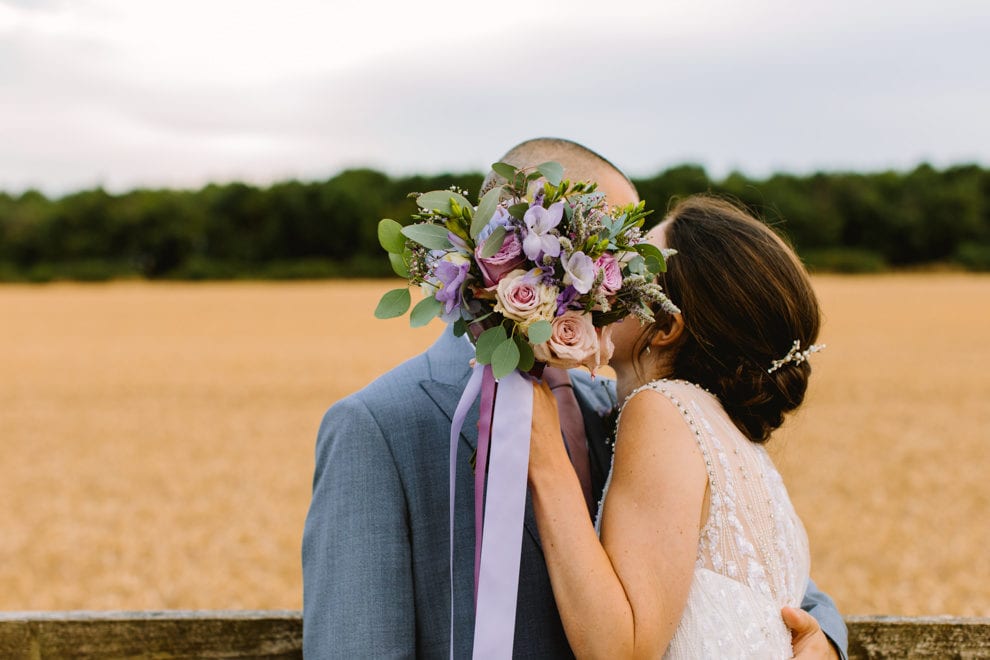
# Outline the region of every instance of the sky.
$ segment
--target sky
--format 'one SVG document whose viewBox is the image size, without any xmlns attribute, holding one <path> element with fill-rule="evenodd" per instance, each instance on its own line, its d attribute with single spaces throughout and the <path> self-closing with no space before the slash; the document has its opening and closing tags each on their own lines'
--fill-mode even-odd
<svg viewBox="0 0 990 660">
<path fill-rule="evenodd" d="M 117 192 L 139 187 L 199 187 L 210 181 L 242 180 L 262 185 L 290 178 L 323 180 L 348 167 L 373 167 L 394 175 L 484 170 L 512 145 L 537 135 L 570 138 L 599 152 L 632 176 L 648 176 L 684 161 L 701 164 L 717 177 L 736 169 L 753 177 L 783 171 L 910 169 L 918 164 L 990 163 L 990 3 L 985 0 L 898 1 L 656 0 L 467 2 L 454 0 L 385 3 L 373 0 L 0 0 L 0 190 L 17 193 L 33 187 L 53 195 L 98 186 Z"/>
</svg>

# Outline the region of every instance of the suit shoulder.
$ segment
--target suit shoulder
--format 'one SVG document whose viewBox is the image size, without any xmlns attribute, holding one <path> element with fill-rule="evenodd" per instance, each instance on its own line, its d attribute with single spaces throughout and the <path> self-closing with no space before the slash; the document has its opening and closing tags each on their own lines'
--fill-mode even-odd
<svg viewBox="0 0 990 660">
<path fill-rule="evenodd" d="M 586 371 L 582 369 L 574 369 L 569 372 L 573 385 L 580 396 L 602 414 L 609 412 L 616 404 L 616 397 L 615 380 L 599 376 L 593 377 Z"/>
</svg>

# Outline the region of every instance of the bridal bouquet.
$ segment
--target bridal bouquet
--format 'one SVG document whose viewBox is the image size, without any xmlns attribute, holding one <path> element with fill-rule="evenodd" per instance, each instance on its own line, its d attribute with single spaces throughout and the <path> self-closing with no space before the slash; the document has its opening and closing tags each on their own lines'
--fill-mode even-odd
<svg viewBox="0 0 990 660">
<path fill-rule="evenodd" d="M 551 161 L 532 169 L 518 169 L 506 163 L 494 163 L 493 170 L 506 181 L 485 193 L 475 207 L 457 190 L 438 190 L 416 195 L 418 212 L 412 216 L 414 223 L 406 226 L 387 218 L 378 223 L 379 242 L 388 253 L 394 271 L 426 295 L 410 312 L 412 326 L 423 326 L 437 316 L 454 325 L 455 335 L 470 332 L 476 344 L 476 361 L 491 366 L 496 379 L 516 370 L 529 371 L 537 361 L 566 369 L 583 365 L 593 372 L 611 358 L 610 324 L 631 314 L 644 321 L 653 320 L 652 306 L 658 303 L 669 312 L 679 311 L 654 281 L 672 251 L 663 251 L 644 240 L 641 231 L 647 214 L 643 202 L 618 208 L 610 208 L 594 183 L 563 180 L 563 166 Z M 409 287 L 387 291 L 374 313 L 379 318 L 402 316 L 411 306 Z"/>
</svg>

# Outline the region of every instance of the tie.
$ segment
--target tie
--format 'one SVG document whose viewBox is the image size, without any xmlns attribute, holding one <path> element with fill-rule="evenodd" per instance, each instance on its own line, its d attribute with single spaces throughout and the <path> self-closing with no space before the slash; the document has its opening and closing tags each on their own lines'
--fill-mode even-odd
<svg viewBox="0 0 990 660">
<path fill-rule="evenodd" d="M 582 413 L 575 397 L 572 384 L 566 371 L 560 369 L 548 368 L 543 371 L 543 379 L 550 387 L 558 406 L 562 433 L 570 459 L 580 482 L 588 510 L 592 512 L 593 503 L 592 499 L 590 467 L 588 449 Z"/>
</svg>

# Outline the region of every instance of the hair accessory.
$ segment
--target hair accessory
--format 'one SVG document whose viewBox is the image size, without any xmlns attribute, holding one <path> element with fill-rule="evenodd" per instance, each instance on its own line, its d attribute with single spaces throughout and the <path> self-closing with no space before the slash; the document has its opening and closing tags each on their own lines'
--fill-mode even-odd
<svg viewBox="0 0 990 660">
<path fill-rule="evenodd" d="M 803 362 L 808 361 L 810 354 L 822 351 L 826 348 L 826 344 L 813 344 L 804 350 L 800 350 L 800 340 L 795 340 L 791 348 L 785 356 L 781 359 L 773 361 L 766 373 L 772 373 L 788 363 L 799 364 Z"/>
</svg>

